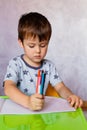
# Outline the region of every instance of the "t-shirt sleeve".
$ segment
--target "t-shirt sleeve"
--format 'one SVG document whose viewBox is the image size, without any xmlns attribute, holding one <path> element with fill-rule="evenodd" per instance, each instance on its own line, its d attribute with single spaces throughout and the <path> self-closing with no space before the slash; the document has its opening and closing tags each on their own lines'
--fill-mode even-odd
<svg viewBox="0 0 87 130">
<path fill-rule="evenodd" d="M 54 64 L 52 63 L 50 67 L 50 83 L 53 87 L 54 86 L 59 83 L 62 82 L 62 79 L 61 79 L 57 70 Z"/>
<path fill-rule="evenodd" d="M 5 76 L 4 81 L 8 80 L 12 80 L 13 82 L 17 83 L 18 79 L 18 66 L 15 60 L 14 59 L 10 61 L 7 67 L 7 70 Z"/>
</svg>

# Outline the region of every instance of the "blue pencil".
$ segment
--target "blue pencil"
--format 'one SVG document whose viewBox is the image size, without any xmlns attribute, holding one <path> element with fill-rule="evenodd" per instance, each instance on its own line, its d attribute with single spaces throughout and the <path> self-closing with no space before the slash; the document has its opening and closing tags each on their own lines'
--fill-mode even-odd
<svg viewBox="0 0 87 130">
<path fill-rule="evenodd" d="M 45 74 L 43 70 L 41 76 L 41 81 L 40 90 L 40 94 L 43 94 L 45 81 Z"/>
</svg>

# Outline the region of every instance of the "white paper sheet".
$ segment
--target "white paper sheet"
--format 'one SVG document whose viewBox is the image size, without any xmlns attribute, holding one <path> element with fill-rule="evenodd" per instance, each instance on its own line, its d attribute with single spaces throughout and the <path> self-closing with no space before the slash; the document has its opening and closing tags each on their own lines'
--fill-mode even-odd
<svg viewBox="0 0 87 130">
<path fill-rule="evenodd" d="M 74 111 L 76 110 L 72 107 L 70 105 L 66 100 L 61 98 L 51 97 L 46 96 L 45 99 L 45 103 L 43 109 L 39 111 L 32 111 L 26 108 L 25 108 L 22 106 L 18 104 L 17 104 L 11 100 L 9 99 L 3 99 L 6 101 L 2 104 L 3 106 L 1 108 L 0 114 L 38 114 L 45 113 L 60 112 Z M 0 100 L 2 100 L 1 98 Z"/>
</svg>

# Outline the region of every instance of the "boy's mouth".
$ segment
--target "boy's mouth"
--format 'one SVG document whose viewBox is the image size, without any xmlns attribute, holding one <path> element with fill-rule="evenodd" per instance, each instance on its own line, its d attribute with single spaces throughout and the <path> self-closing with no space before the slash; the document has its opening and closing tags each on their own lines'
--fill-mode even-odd
<svg viewBox="0 0 87 130">
<path fill-rule="evenodd" d="M 35 58 L 40 59 L 42 57 L 39 55 L 34 56 Z"/>
</svg>

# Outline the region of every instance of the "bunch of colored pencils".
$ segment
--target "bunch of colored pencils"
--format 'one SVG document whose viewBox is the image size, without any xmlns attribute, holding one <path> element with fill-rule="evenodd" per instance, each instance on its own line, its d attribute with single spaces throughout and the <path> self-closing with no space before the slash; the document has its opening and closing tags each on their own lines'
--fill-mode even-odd
<svg viewBox="0 0 87 130">
<path fill-rule="evenodd" d="M 36 93 L 42 94 L 43 95 L 44 88 L 45 80 L 45 75 L 46 75 L 44 71 L 42 70 L 38 70 L 37 80 L 36 87 Z"/>
</svg>

